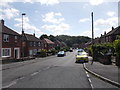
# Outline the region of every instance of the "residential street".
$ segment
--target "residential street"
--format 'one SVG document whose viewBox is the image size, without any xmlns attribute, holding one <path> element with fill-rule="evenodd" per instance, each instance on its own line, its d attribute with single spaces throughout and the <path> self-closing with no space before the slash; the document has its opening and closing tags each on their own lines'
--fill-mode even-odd
<svg viewBox="0 0 120 90">
<path fill-rule="evenodd" d="M 72 52 L 68 52 L 67 51 L 66 56 L 62 57 L 52 56 L 44 58 L 36 59 L 28 61 L 23 62 L 19 62 L 10 64 L 6 64 L 1 67 L 3 67 L 2 74 L 2 83 L 3 88 L 116 88 L 118 88 L 101 80 L 91 75 L 87 74 L 83 67 L 83 64 L 79 63 L 75 63 L 75 59 L 76 51 Z M 91 84 L 89 81 L 87 76 L 89 75 L 91 82 Z M 92 87 L 91 86 L 92 84 Z"/>
</svg>

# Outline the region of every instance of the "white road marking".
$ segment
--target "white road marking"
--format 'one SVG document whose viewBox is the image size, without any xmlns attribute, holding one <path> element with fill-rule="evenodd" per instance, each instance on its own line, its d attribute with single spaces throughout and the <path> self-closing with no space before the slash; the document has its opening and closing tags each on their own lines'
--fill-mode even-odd
<svg viewBox="0 0 120 90">
<path fill-rule="evenodd" d="M 85 71 L 86 74 L 89 82 L 92 89 L 94 88 L 91 81 L 90 77 L 87 71 Z"/>
<path fill-rule="evenodd" d="M 87 74 L 88 79 L 89 78 L 89 74 Z"/>
<path fill-rule="evenodd" d="M 14 81 L 8 85 L 1 87 L 4 88 L 8 88 L 16 84 L 17 82 L 18 81 Z"/>
<path fill-rule="evenodd" d="M 50 68 L 51 67 L 47 67 L 42 70 L 46 70 Z"/>
<path fill-rule="evenodd" d="M 40 72 L 35 72 L 30 75 L 33 76 L 39 73 Z"/>
</svg>

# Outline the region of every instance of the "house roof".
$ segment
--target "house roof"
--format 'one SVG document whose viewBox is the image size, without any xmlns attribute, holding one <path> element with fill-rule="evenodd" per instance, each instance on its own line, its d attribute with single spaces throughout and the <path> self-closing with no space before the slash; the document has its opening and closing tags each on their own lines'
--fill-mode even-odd
<svg viewBox="0 0 120 90">
<path fill-rule="evenodd" d="M 50 40 L 46 38 L 44 38 L 44 41 L 49 44 L 53 44 L 55 43 Z"/>
<path fill-rule="evenodd" d="M 2 29 L 2 33 L 14 35 L 21 35 L 19 34 L 13 30 L 4 25 L 3 25 Z"/>
<path fill-rule="evenodd" d="M 29 34 L 25 34 L 26 39 L 29 41 L 41 41 L 41 40 L 34 36 L 35 35 Z"/>
<path fill-rule="evenodd" d="M 106 34 L 107 35 L 117 34 L 118 30 L 120 35 L 120 26 L 119 26 L 117 27 Z"/>
</svg>

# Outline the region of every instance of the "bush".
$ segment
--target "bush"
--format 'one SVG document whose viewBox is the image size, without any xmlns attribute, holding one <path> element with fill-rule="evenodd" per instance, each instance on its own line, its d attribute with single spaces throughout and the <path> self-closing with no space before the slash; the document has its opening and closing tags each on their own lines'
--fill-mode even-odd
<svg viewBox="0 0 120 90">
<path fill-rule="evenodd" d="M 114 42 L 114 46 L 116 53 L 116 65 L 120 67 L 120 40 L 115 40 Z"/>
<path fill-rule="evenodd" d="M 43 49 L 41 50 L 38 52 L 37 51 L 37 56 L 42 57 L 46 57 L 47 55 L 47 51 Z"/>
<path fill-rule="evenodd" d="M 57 50 L 53 49 L 51 51 L 52 55 L 55 55 L 57 52 Z"/>
<path fill-rule="evenodd" d="M 120 55 L 120 40 L 115 40 L 114 43 L 114 47 L 117 55 Z"/>
<path fill-rule="evenodd" d="M 114 48 L 112 43 L 104 43 L 102 44 L 94 44 L 92 47 L 92 45 L 88 47 L 87 48 L 87 49 L 89 53 L 89 55 L 93 56 L 93 60 L 95 61 L 99 61 L 99 59 L 104 57 L 104 55 L 106 55 L 108 53 L 114 54 Z"/>
</svg>

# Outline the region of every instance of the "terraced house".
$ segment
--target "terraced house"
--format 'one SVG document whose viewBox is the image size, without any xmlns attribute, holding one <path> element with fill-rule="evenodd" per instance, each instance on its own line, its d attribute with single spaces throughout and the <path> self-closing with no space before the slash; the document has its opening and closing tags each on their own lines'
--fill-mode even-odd
<svg viewBox="0 0 120 90">
<path fill-rule="evenodd" d="M 45 37 L 42 41 L 43 45 L 43 49 L 50 50 L 54 49 L 55 47 L 55 43 L 50 40 L 46 38 Z"/>
<path fill-rule="evenodd" d="M 42 44 L 41 40 L 36 37 L 35 34 L 31 35 L 33 34 L 28 34 L 24 33 L 24 32 L 23 30 L 22 37 L 23 35 L 22 45 L 22 49 L 23 57 L 31 56 L 36 55 L 36 53 L 42 49 L 42 45 L 41 42 Z"/>
<path fill-rule="evenodd" d="M 4 20 L 1 20 L 0 22 L 0 26 L 2 30 L 2 46 L 1 53 L 2 59 L 10 58 L 19 59 L 21 56 L 21 35 L 16 32 L 13 30 L 4 25 Z"/>
</svg>

